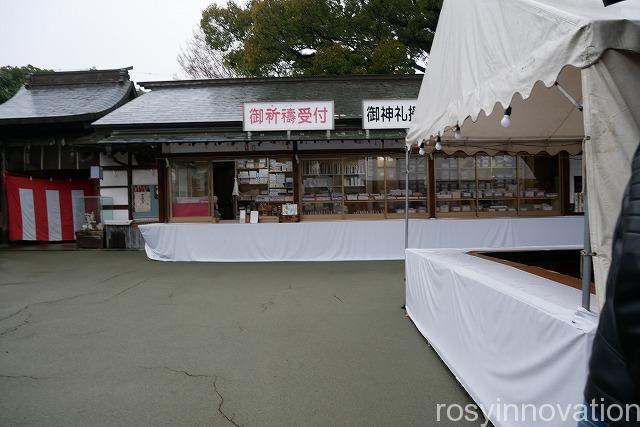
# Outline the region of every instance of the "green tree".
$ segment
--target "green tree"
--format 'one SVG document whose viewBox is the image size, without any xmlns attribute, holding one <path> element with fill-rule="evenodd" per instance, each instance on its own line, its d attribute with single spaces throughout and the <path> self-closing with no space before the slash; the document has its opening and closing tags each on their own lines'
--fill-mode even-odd
<svg viewBox="0 0 640 427">
<path fill-rule="evenodd" d="M 31 65 L 21 66 L 4 66 L 0 67 L 0 104 L 11 98 L 26 81 L 26 74 L 42 71 L 47 71 L 49 70 L 44 70 Z"/>
<path fill-rule="evenodd" d="M 273 75 L 382 73 L 387 74 L 425 71 L 422 65 L 427 60 L 437 22 L 442 0 L 250 0 L 244 7 L 230 0 L 225 6 L 212 5 L 203 11 L 201 27 L 210 48 L 222 52 L 225 64 L 240 75 L 261 76 Z"/>
</svg>

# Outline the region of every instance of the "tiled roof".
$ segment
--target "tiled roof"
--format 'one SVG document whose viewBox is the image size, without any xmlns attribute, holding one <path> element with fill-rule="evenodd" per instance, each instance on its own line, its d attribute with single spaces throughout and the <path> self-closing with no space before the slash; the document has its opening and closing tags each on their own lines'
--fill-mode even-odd
<svg viewBox="0 0 640 427">
<path fill-rule="evenodd" d="M 323 77 L 269 78 L 261 79 L 235 79 L 141 83 L 146 89 L 150 87 L 151 91 L 119 108 L 94 123 L 97 126 L 114 127 L 136 125 L 153 125 L 164 124 L 242 122 L 242 106 L 244 102 L 269 101 L 334 100 L 335 114 L 345 118 L 359 118 L 362 114 L 362 99 L 406 99 L 417 98 L 422 78 L 421 74 L 410 76 L 369 76 Z"/>
<path fill-rule="evenodd" d="M 92 121 L 124 102 L 133 90 L 133 83 L 129 81 L 127 71 L 114 70 L 111 74 L 103 72 L 100 76 L 97 71 L 65 73 L 45 73 L 41 76 L 35 75 L 30 78 L 28 84 L 21 88 L 11 99 L 0 105 L 0 125 L 7 124 L 17 124 L 78 121 Z M 110 75 L 120 71 L 121 79 L 115 79 Z"/>
<path fill-rule="evenodd" d="M 211 132 L 195 129 L 179 132 L 162 132 L 157 130 L 152 132 L 138 131 L 139 132 L 117 131 L 113 132 L 109 137 L 99 141 L 105 144 L 134 144 L 165 143 L 192 144 L 218 142 L 237 142 L 280 141 L 284 140 L 295 141 L 320 141 L 327 140 L 327 135 L 325 131 L 292 132 L 288 137 L 286 132 L 274 132 L 256 133 L 250 140 L 245 132 L 238 131 L 234 132 Z M 388 129 L 386 130 L 372 130 L 368 135 L 362 130 L 345 130 L 331 131 L 330 140 L 347 140 L 376 139 L 401 140 L 404 145 L 405 131 Z"/>
</svg>

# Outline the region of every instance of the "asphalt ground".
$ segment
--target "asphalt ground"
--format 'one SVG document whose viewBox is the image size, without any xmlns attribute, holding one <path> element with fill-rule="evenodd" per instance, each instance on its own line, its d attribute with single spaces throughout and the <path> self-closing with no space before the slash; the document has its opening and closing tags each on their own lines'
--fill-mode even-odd
<svg viewBox="0 0 640 427">
<path fill-rule="evenodd" d="M 437 424 L 438 404 L 466 404 L 473 402 L 403 312 L 403 262 L 233 263 L 165 263 L 149 261 L 141 251 L 4 251 L 0 251 L 0 425 L 59 426 L 444 426 L 480 425 L 442 420 Z"/>
</svg>

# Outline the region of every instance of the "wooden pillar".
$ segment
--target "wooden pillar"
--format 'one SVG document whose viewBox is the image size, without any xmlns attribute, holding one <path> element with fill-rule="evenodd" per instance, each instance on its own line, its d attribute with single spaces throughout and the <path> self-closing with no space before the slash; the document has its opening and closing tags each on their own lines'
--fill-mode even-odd
<svg viewBox="0 0 640 427">
<path fill-rule="evenodd" d="M 435 169 L 435 165 L 434 154 L 427 155 L 428 175 L 428 196 L 429 204 L 428 202 L 429 218 L 435 218 L 436 208 L 436 200 Z"/>
<path fill-rule="evenodd" d="M 6 189 L 6 179 L 5 181 L 7 170 L 7 144 L 5 141 L 2 145 L 0 155 L 0 188 L 1 192 L 0 203 L 0 211 L 2 215 L 1 231 L 0 238 L 0 243 L 8 243 L 8 201 Z"/>
<path fill-rule="evenodd" d="M 298 214 L 301 215 L 302 206 L 300 198 L 300 186 L 302 182 L 301 176 L 299 175 L 300 167 L 298 160 L 298 146 L 297 141 L 293 141 L 292 144 L 293 153 L 292 160 L 293 170 L 292 175 L 293 179 L 294 199 L 294 203 L 298 205 Z"/>
<path fill-rule="evenodd" d="M 566 215 L 570 214 L 570 178 L 570 161 L 568 156 L 564 153 L 559 155 L 559 181 L 560 188 L 559 188 L 561 200 L 561 215 Z"/>
<path fill-rule="evenodd" d="M 167 202 L 168 198 L 167 191 L 168 187 L 167 182 L 167 176 L 169 176 L 165 160 L 163 159 L 158 159 L 156 163 L 157 170 L 158 184 L 158 195 L 159 217 L 159 222 L 166 223 L 168 222 L 167 207 Z"/>
</svg>

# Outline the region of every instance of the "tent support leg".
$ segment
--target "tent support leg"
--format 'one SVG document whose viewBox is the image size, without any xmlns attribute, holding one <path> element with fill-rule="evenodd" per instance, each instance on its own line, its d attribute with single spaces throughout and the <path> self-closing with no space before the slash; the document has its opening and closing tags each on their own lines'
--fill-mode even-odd
<svg viewBox="0 0 640 427">
<path fill-rule="evenodd" d="M 409 201 L 408 197 L 409 179 L 409 155 L 410 147 L 407 145 L 405 153 L 405 222 L 404 226 L 405 238 L 404 246 L 405 250 L 405 273 L 404 278 L 405 288 L 406 290 L 406 250 L 408 247 L 408 240 L 409 236 L 408 229 L 409 225 L 408 216 L 408 209 Z M 406 311 L 406 299 L 404 304 L 401 308 Z"/>
<path fill-rule="evenodd" d="M 581 253 L 582 259 L 582 307 L 589 311 L 590 309 L 590 295 L 591 274 L 592 258 L 589 227 L 588 202 L 588 198 L 586 190 L 586 185 L 584 185 L 584 203 L 583 201 L 584 209 L 584 247 Z"/>
<path fill-rule="evenodd" d="M 405 251 L 408 247 L 408 235 L 409 237 L 408 229 L 409 225 L 408 216 L 409 198 L 408 194 L 409 184 L 409 152 L 410 148 L 406 146 L 405 159 L 405 207 L 404 211 L 405 215 Z"/>
</svg>

